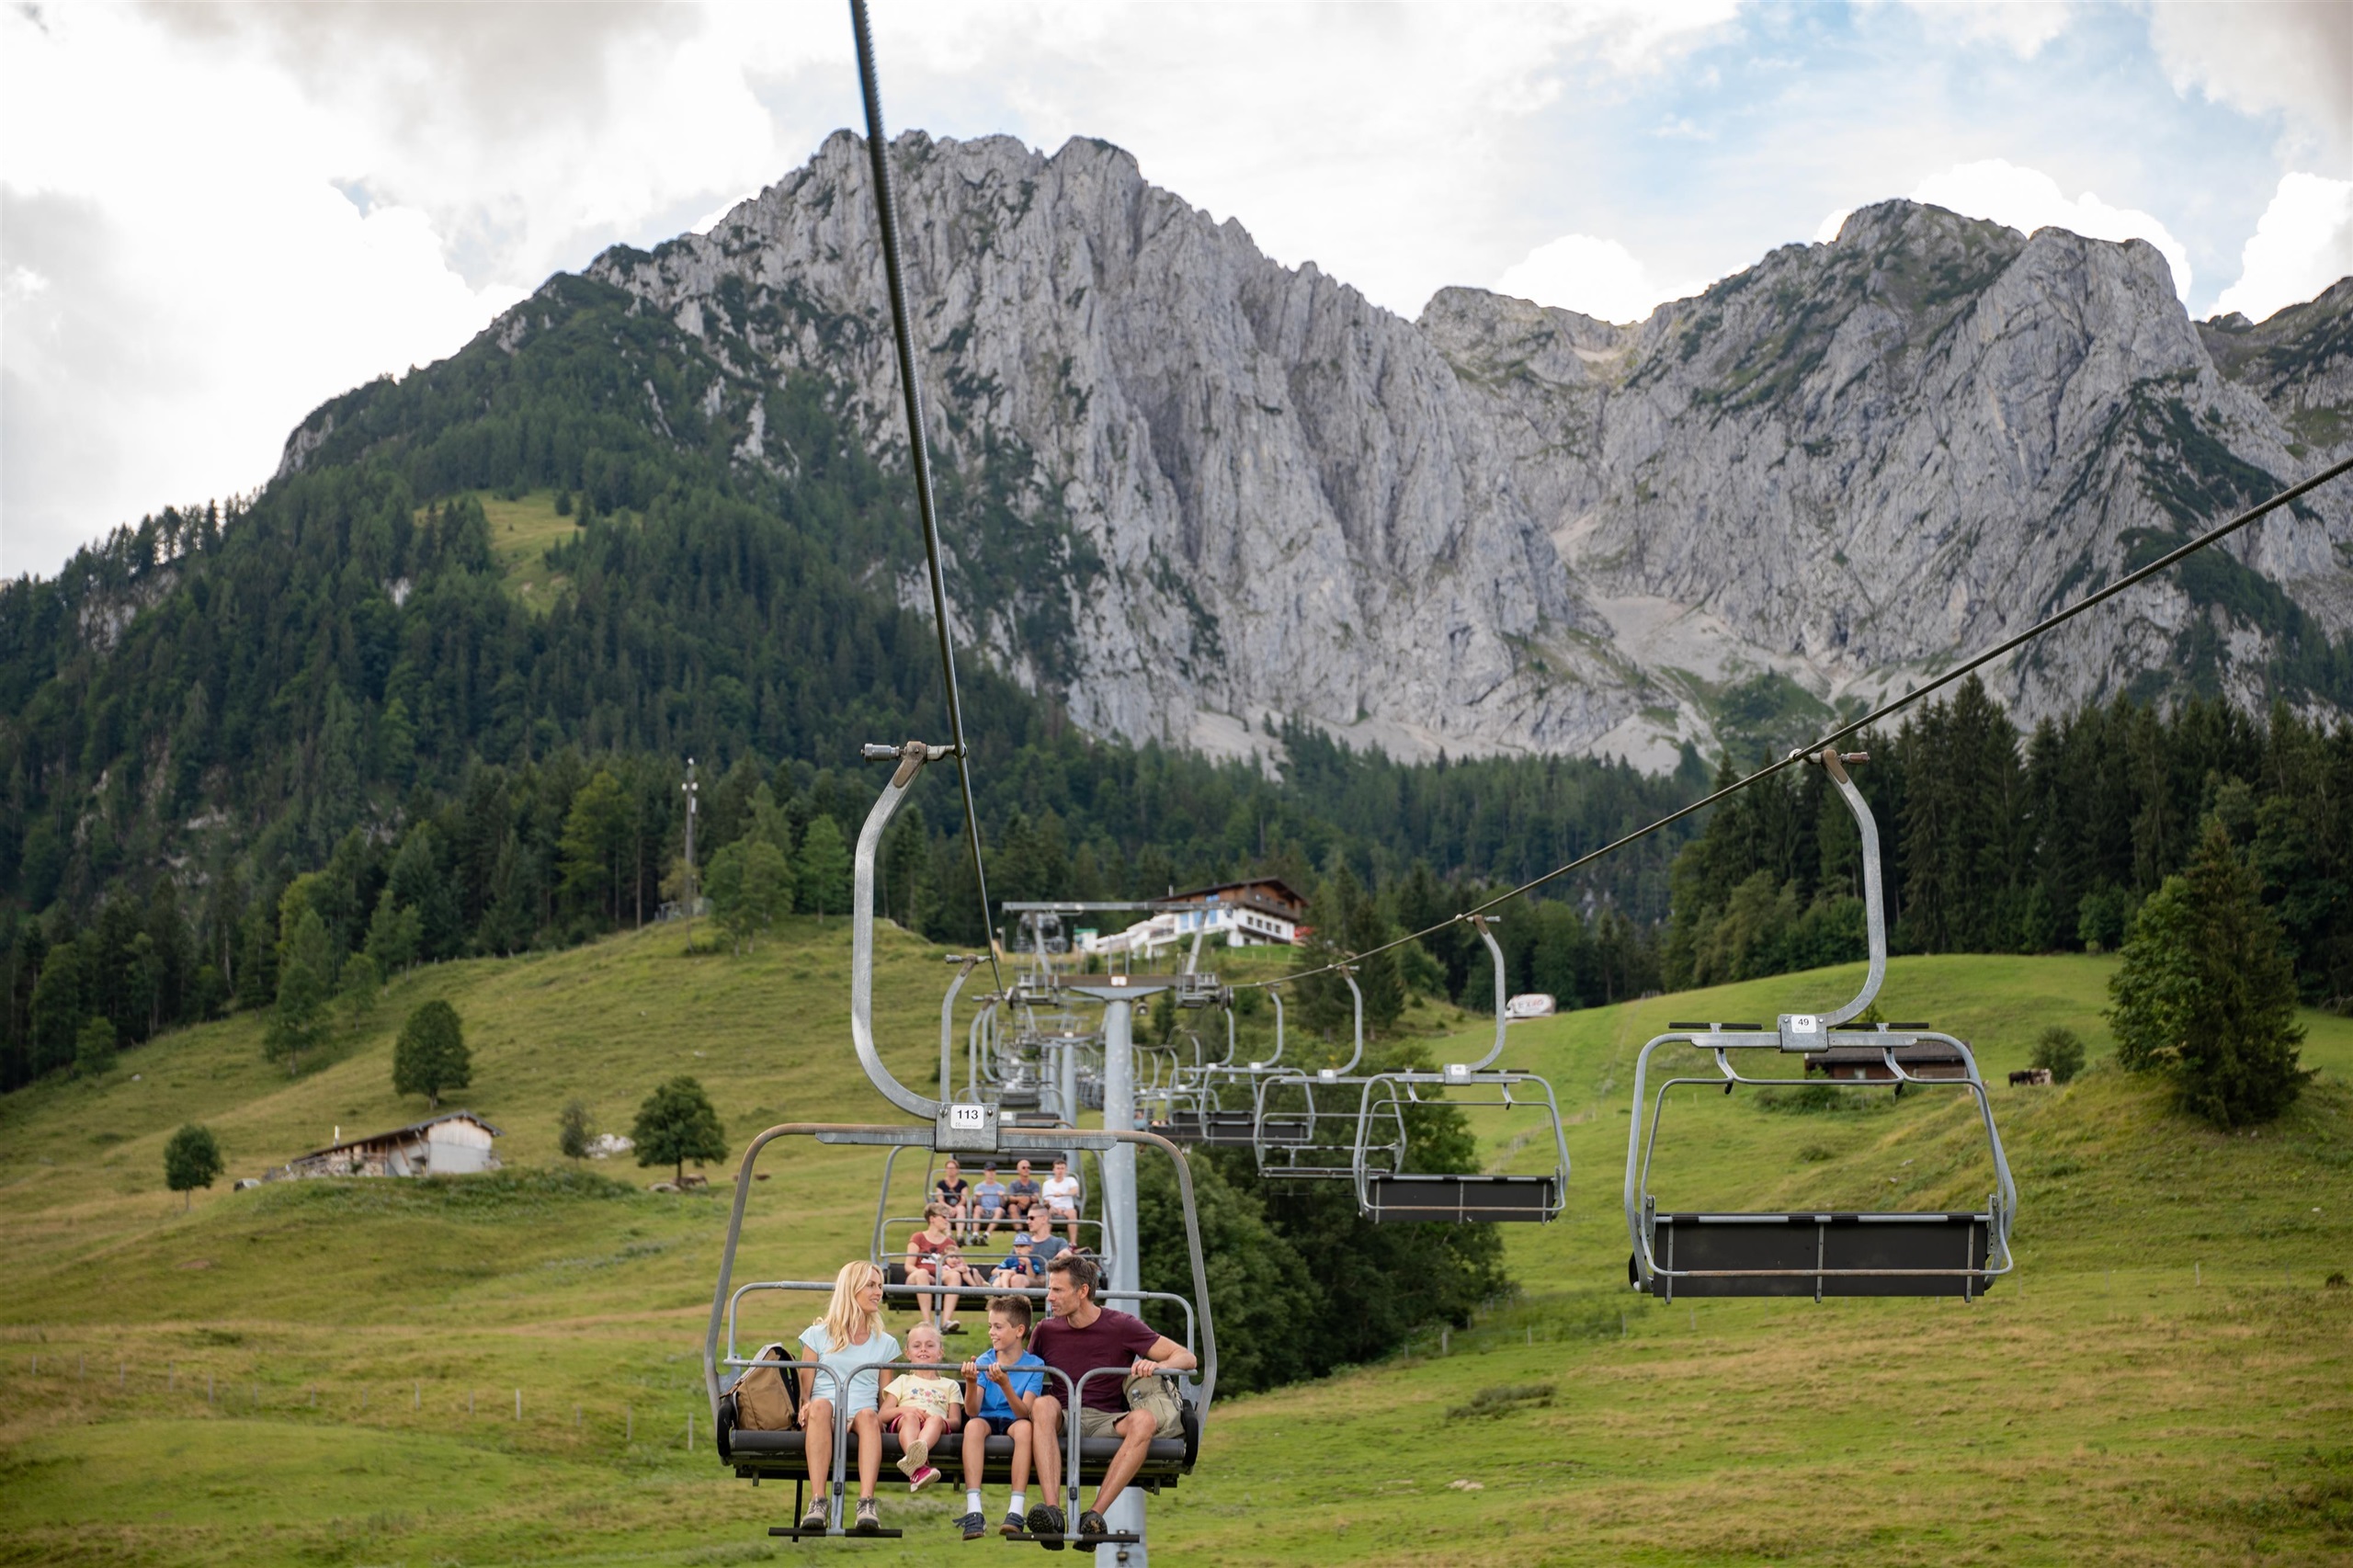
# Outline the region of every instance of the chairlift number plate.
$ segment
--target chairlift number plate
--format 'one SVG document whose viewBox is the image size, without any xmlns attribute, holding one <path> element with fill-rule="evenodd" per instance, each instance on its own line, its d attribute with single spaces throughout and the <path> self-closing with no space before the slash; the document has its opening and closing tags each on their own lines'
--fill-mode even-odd
<svg viewBox="0 0 2353 1568">
<path fill-rule="evenodd" d="M 935 1147 L 939 1150 L 995 1151 L 998 1132 L 992 1107 L 983 1104 L 951 1103 L 943 1108 L 936 1126 Z"/>
<path fill-rule="evenodd" d="M 1781 1049 L 1787 1051 L 1808 1051 L 1824 1050 L 1828 1043 L 1821 1015 L 1780 1015 L 1779 1027 Z"/>
</svg>

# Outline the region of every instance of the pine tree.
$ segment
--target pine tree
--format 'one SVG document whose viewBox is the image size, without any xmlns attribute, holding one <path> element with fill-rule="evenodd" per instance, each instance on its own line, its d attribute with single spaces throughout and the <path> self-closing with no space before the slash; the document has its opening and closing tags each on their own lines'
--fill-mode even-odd
<svg viewBox="0 0 2353 1568">
<path fill-rule="evenodd" d="M 828 911 L 838 913 L 847 911 L 851 896 L 852 858 L 836 824 L 831 815 L 818 815 L 811 822 L 802 840 L 795 871 L 800 908 L 823 917 Z"/>
<path fill-rule="evenodd" d="M 74 1068 L 77 1076 L 91 1078 L 102 1076 L 116 1066 L 118 1040 L 116 1027 L 103 1017 L 93 1016 L 85 1021 L 78 1035 Z"/>
<path fill-rule="evenodd" d="M 2136 1070 L 2161 1069 L 2174 1079 L 2185 1108 L 2222 1127 L 2270 1121 L 2293 1101 L 2312 1074 L 2298 1065 L 2303 1029 L 2294 1023 L 2295 984 L 2277 917 L 2262 903 L 2260 882 L 2240 857 L 2222 824 L 2211 820 L 2187 872 L 2167 879 L 2143 906 L 2123 948 L 2123 963 L 2109 983 L 2113 1004 L 2109 1013 L 2121 1064 Z"/>
<path fill-rule="evenodd" d="M 306 905 L 299 908 L 280 955 L 275 1011 L 265 1036 L 265 1050 L 270 1060 L 284 1060 L 290 1076 L 299 1074 L 301 1055 L 324 1041 L 329 1024 L 327 1007 L 335 982 L 334 955 L 326 929 L 316 910 Z"/>
</svg>

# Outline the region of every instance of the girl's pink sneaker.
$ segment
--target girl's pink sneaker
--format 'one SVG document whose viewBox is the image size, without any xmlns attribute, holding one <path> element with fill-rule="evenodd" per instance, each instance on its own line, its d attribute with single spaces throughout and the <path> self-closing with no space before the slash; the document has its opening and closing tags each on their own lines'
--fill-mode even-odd
<svg viewBox="0 0 2353 1568">
<path fill-rule="evenodd" d="M 935 1467 L 926 1464 L 915 1471 L 909 1479 L 910 1494 L 920 1492 L 928 1485 L 939 1479 L 941 1471 Z"/>
</svg>

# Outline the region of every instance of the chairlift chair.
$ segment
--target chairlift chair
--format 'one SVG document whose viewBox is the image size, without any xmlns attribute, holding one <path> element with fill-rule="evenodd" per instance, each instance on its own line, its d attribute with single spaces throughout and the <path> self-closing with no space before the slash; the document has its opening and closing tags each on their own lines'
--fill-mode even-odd
<svg viewBox="0 0 2353 1568">
<path fill-rule="evenodd" d="M 1352 1052 L 1341 1066 L 1307 1071 L 1297 1066 L 1265 1074 L 1255 1085 L 1253 1112 L 1253 1143 L 1260 1176 L 1272 1180 L 1344 1180 L 1359 1183 L 1366 1169 L 1391 1174 L 1401 1167 L 1407 1142 L 1402 1108 L 1392 1098 L 1375 1108 L 1364 1099 L 1362 1091 L 1369 1080 L 1353 1074 L 1363 1055 L 1363 999 L 1351 968 L 1337 971 L 1352 996 Z"/>
<path fill-rule="evenodd" d="M 1868 758 L 1833 748 L 1806 760 L 1825 769 L 1856 820 L 1861 838 L 1870 959 L 1862 989 L 1848 1004 L 1826 1015 L 1783 1014 L 1771 1028 L 1751 1024 L 1676 1024 L 1645 1046 L 1636 1061 L 1624 1192 L 1625 1215 L 1631 1241 L 1630 1283 L 1661 1298 L 1786 1296 L 1954 1296 L 1970 1300 L 2016 1267 L 2009 1241 L 2017 1203 L 2016 1188 L 1975 1058 L 1964 1041 L 1919 1025 L 1840 1028 L 1870 1006 L 1884 979 L 1886 958 L 1879 842 L 1874 818 L 1845 767 Z M 1984 1210 L 1971 1211 L 1661 1212 L 1651 1189 L 1651 1169 L 1667 1091 L 1684 1085 L 1789 1086 L 1810 1083 L 1846 1094 L 1912 1088 L 1960 1090 L 1974 1100 L 1990 1150 L 1995 1183 Z M 1869 1076 L 1753 1076 L 1733 1065 L 1734 1051 L 1774 1051 L 1813 1062 L 1832 1051 L 1871 1053 L 1880 1068 Z M 1665 1079 L 1644 1116 L 1646 1073 L 1655 1051 L 1677 1044 L 1710 1053 L 1715 1073 Z M 1963 1070 L 1960 1076 L 1913 1072 L 1927 1051 L 1945 1060 L 1957 1052 Z"/>
<path fill-rule="evenodd" d="M 1359 1210 L 1373 1221 L 1551 1221 L 1563 1210 L 1570 1166 L 1564 1133 L 1552 1085 L 1538 1074 L 1491 1069 L 1504 1048 L 1507 1021 L 1505 958 L 1483 917 L 1471 917 L 1489 950 L 1495 979 L 1495 1037 L 1489 1051 L 1476 1062 L 1446 1065 L 1435 1071 L 1404 1070 L 1375 1073 L 1363 1080 L 1354 1166 Z M 1370 1146 L 1367 1134 L 1392 1118 L 1402 1126 L 1406 1107 L 1429 1103 L 1535 1110 L 1550 1128 L 1557 1159 L 1552 1170 L 1540 1174 L 1421 1173 L 1396 1168 L 1387 1149 Z"/>
<path fill-rule="evenodd" d="M 761 1153 L 779 1140 L 808 1138 L 823 1144 L 885 1148 L 885 1183 L 879 1199 L 876 1248 L 885 1240 L 889 1176 L 901 1151 L 919 1148 L 933 1155 L 1049 1158 L 1082 1149 L 1101 1155 L 1121 1146 L 1159 1149 L 1175 1165 L 1190 1270 L 1190 1294 L 1106 1289 L 1105 1301 L 1172 1303 L 1186 1317 L 1185 1342 L 1200 1361 L 1198 1371 L 1174 1376 L 1183 1421 L 1179 1438 L 1154 1440 L 1135 1483 L 1149 1492 L 1173 1485 L 1194 1469 L 1217 1378 L 1217 1352 L 1191 1173 L 1178 1149 L 1149 1131 L 1129 1130 L 1022 1129 L 1006 1126 L 995 1106 L 926 1097 L 900 1083 L 880 1058 L 872 1030 L 874 870 L 883 832 L 921 767 L 949 750 L 911 742 L 901 747 L 866 747 L 867 756 L 900 764 L 867 818 L 855 851 L 851 963 L 852 1045 L 870 1083 L 915 1124 L 789 1123 L 769 1128 L 752 1138 L 741 1159 L 704 1345 L 703 1370 L 717 1456 L 740 1478 L 790 1480 L 795 1483 L 794 1519 L 800 1519 L 801 1489 L 813 1484 L 826 1500 L 825 1528 L 772 1528 L 769 1535 L 797 1540 L 808 1535 L 887 1540 L 900 1531 L 850 1537 L 844 1526 L 850 1435 L 847 1402 L 835 1397 L 830 1475 L 810 1475 L 805 1431 L 740 1430 L 733 1423 L 733 1384 L 756 1362 L 737 1337 L 741 1304 L 756 1291 L 827 1293 L 831 1279 L 734 1280 L 745 1211 Z M 1073 1424 L 1062 1443 L 1070 1491 L 1098 1482 L 1120 1446 L 1119 1439 L 1081 1437 Z M 1000 1483 L 1009 1479 L 1010 1439 L 990 1437 L 983 1479 Z M 961 1460 L 961 1434 L 950 1433 L 931 1451 L 946 1469 Z M 945 1288 L 885 1284 L 885 1297 L 946 1293 Z M 898 1453 L 895 1434 L 883 1437 L 885 1460 Z M 1067 1408 L 1077 1409 L 1080 1391 L 1073 1387 Z M 913 1363 L 893 1362 L 881 1370 L 903 1369 Z M 793 1376 L 810 1363 L 789 1362 Z"/>
</svg>

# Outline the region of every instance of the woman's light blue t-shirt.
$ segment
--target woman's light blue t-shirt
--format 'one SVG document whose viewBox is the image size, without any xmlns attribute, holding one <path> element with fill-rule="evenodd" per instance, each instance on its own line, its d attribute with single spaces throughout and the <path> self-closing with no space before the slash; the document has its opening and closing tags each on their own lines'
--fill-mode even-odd
<svg viewBox="0 0 2353 1568">
<path fill-rule="evenodd" d="M 813 1397 L 835 1401 L 847 1415 L 879 1407 L 880 1380 L 875 1366 L 901 1358 L 900 1342 L 879 1327 L 864 1343 L 835 1348 L 824 1323 L 813 1323 L 800 1336 L 800 1342 L 834 1375 L 817 1377 Z M 839 1392 L 846 1384 L 847 1396 Z"/>
</svg>

